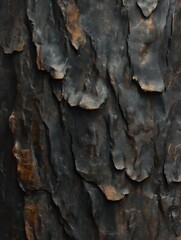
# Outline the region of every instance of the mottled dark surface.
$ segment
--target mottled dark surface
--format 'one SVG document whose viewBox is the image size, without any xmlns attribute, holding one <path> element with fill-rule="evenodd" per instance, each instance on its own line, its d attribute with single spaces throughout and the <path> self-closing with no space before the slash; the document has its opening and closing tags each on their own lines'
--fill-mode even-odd
<svg viewBox="0 0 181 240">
<path fill-rule="evenodd" d="M 181 20 L 181 0 L 175 0 L 37 0 L 0 0 L 0 240 L 165 240 L 181 240 Z"/>
</svg>

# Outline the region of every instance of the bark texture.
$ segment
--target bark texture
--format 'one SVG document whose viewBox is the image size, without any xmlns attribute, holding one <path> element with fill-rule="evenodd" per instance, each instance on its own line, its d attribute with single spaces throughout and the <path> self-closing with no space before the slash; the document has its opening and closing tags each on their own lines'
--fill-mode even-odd
<svg viewBox="0 0 181 240">
<path fill-rule="evenodd" d="M 0 0 L 0 240 L 133 240 L 181 240 L 181 20 L 181 0 L 33 0 Z"/>
</svg>

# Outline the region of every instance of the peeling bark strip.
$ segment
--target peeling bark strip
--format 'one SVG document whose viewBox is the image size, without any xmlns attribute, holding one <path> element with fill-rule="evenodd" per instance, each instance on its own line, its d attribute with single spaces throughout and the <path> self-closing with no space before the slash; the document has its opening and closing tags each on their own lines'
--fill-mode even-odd
<svg viewBox="0 0 181 240">
<path fill-rule="evenodd" d="M 80 24 L 80 15 L 79 10 L 74 0 L 70 1 L 71 0 L 65 1 L 58 0 L 58 3 L 61 9 L 64 16 L 67 30 L 69 32 L 72 45 L 78 50 L 78 48 L 82 45 L 84 45 L 86 40 L 85 35 Z"/>
<path fill-rule="evenodd" d="M 37 56 L 36 61 L 38 69 L 43 70 L 47 70 L 51 74 L 53 78 L 58 79 L 62 79 L 66 73 L 67 66 L 66 63 L 66 52 L 65 37 L 63 31 L 60 27 L 58 23 L 62 21 L 62 16 L 58 14 L 58 19 L 56 19 L 56 15 L 57 15 L 54 9 L 58 7 L 53 5 L 49 0 L 43 0 L 39 1 L 33 0 L 27 0 L 27 14 L 30 21 L 32 25 L 33 31 L 32 36 L 32 40 L 35 44 L 37 51 Z M 44 13 L 41 15 L 40 13 Z"/>
<path fill-rule="evenodd" d="M 166 38 L 165 33 L 165 29 L 169 7 L 169 0 L 161 1 L 159 6 L 163 11 L 155 11 L 149 18 L 145 19 L 141 16 L 137 8 L 135 0 L 131 1 L 125 1 L 125 5 L 128 11 L 128 15 L 130 20 L 129 27 L 130 32 L 128 40 L 128 49 L 130 56 L 131 63 L 133 68 L 133 79 L 138 82 L 142 90 L 146 91 L 155 92 L 163 92 L 164 88 L 163 70 L 161 68 L 160 63 L 164 56 L 164 50 L 162 47 Z M 144 14 L 148 17 L 152 13 L 150 13 L 151 10 L 146 10 L 144 6 L 147 2 L 138 1 L 138 4 L 141 8 Z M 149 11 L 149 14 L 145 14 L 145 11 Z M 157 7 L 154 3 L 152 7 Z"/>
<path fill-rule="evenodd" d="M 125 240 L 129 239 L 148 240 L 181 240 L 181 93 L 181 0 L 175 0 L 63 0 L 13 0 L 9 1 L 1 0 L 0 5 L 0 220 L 0 240 L 67 240 L 71 239 L 84 240 Z"/>
<path fill-rule="evenodd" d="M 158 3 L 158 0 L 137 0 L 137 3 L 138 5 L 141 9 L 145 17 L 149 17 L 156 8 Z"/>
<path fill-rule="evenodd" d="M 25 35 L 27 34 L 25 25 L 24 20 L 25 15 L 24 8 L 24 2 L 23 0 L 15 1 L 10 1 L 2 0 L 0 3 L 0 20 L 1 18 L 0 25 L 0 45 L 3 49 L 6 54 L 10 54 L 14 52 L 15 51 L 19 52 L 23 50 L 25 46 L 25 40 L 27 36 Z M 18 7 L 21 5 L 21 8 Z"/>
</svg>

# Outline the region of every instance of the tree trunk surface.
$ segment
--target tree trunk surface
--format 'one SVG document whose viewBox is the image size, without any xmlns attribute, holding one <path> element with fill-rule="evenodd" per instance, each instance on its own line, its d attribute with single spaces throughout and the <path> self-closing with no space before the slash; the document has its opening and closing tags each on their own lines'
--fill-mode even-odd
<svg viewBox="0 0 181 240">
<path fill-rule="evenodd" d="M 0 0 L 0 240 L 181 240 L 181 0 L 175 0 L 10 0 Z"/>
</svg>

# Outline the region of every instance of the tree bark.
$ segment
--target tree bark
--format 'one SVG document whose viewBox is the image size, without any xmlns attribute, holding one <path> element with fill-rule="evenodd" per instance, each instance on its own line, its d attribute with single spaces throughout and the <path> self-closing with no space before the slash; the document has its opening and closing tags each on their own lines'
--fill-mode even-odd
<svg viewBox="0 0 181 240">
<path fill-rule="evenodd" d="M 67 240 L 71 239 L 82 240 L 181 240 L 181 62 L 181 0 L 175 0 L 52 0 L 0 0 L 0 157 L 0 240 Z"/>
</svg>

